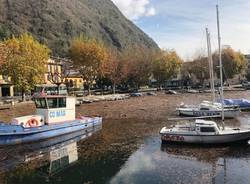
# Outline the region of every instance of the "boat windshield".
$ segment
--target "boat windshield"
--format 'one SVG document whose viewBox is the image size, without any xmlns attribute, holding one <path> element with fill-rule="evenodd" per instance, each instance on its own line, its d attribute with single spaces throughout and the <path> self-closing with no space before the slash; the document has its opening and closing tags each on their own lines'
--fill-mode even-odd
<svg viewBox="0 0 250 184">
<path fill-rule="evenodd" d="M 35 99 L 35 102 L 36 108 L 43 109 L 47 109 L 46 101 L 45 98 L 38 98 L 40 99 Z"/>
<path fill-rule="evenodd" d="M 200 110 L 202 110 L 209 111 L 210 109 L 209 108 L 201 107 Z"/>
<path fill-rule="evenodd" d="M 48 105 L 48 107 L 51 108 L 65 108 L 66 106 L 66 98 L 49 98 L 47 99 Z"/>
<path fill-rule="evenodd" d="M 214 127 L 200 127 L 200 132 L 216 132 Z"/>
<path fill-rule="evenodd" d="M 66 108 L 66 97 L 59 97 L 61 98 L 56 97 L 54 98 L 39 98 L 35 100 L 36 108 L 43 109 L 47 109 L 47 108 L 51 109 L 56 108 Z"/>
</svg>

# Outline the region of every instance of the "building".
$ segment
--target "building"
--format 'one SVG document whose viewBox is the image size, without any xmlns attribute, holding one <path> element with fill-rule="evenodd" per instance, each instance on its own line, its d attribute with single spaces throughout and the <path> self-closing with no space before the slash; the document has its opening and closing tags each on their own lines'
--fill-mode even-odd
<svg viewBox="0 0 250 184">
<path fill-rule="evenodd" d="M 72 70 L 71 71 L 70 69 L 69 74 L 66 78 L 64 82 L 65 82 L 65 83 L 69 88 L 82 89 L 83 89 L 84 81 L 80 74 L 79 73 L 79 72 Z"/>
<path fill-rule="evenodd" d="M 10 77 L 4 76 L 5 75 L 0 75 L 0 97 L 14 96 L 14 86 L 12 85 Z"/>
<path fill-rule="evenodd" d="M 44 83 L 47 84 L 54 84 L 63 83 L 63 76 L 64 78 L 63 69 L 63 65 L 62 61 L 58 58 L 51 58 L 48 60 L 47 69 L 47 73 L 45 75 Z"/>
<path fill-rule="evenodd" d="M 43 83 L 37 86 L 46 85 L 57 85 L 66 84 L 69 88 L 76 89 L 82 89 L 83 87 L 84 81 L 80 75 L 79 73 L 72 69 L 72 63 L 70 60 L 62 58 L 53 57 L 48 60 L 46 68 L 47 68 L 47 72 L 45 73 Z M 11 82 L 11 78 L 6 76 L 0 75 L 0 97 L 13 96 L 14 96 L 14 87 Z"/>
</svg>

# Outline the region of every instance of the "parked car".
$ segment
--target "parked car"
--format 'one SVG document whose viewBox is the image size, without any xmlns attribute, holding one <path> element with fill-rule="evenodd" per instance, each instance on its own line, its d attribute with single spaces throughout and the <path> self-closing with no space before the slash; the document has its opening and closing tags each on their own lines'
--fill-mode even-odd
<svg viewBox="0 0 250 184">
<path fill-rule="evenodd" d="M 138 92 L 137 92 L 130 93 L 130 96 L 133 97 L 141 97 L 142 95 L 143 94 Z"/>
<path fill-rule="evenodd" d="M 243 81 L 242 83 L 242 87 L 246 89 L 250 89 L 250 82 L 247 81 Z"/>
</svg>

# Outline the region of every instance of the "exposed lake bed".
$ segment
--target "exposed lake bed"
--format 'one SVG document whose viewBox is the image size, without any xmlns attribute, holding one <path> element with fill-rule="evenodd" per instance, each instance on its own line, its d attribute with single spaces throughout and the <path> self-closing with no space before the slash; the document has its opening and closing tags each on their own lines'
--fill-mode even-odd
<svg viewBox="0 0 250 184">
<path fill-rule="evenodd" d="M 64 183 L 224 183 L 249 183 L 249 178 L 250 168 L 249 164 L 250 158 L 250 146 L 246 145 L 238 145 L 218 147 L 205 147 L 189 146 L 161 145 L 159 134 L 159 130 L 165 125 L 169 126 L 172 122 L 167 121 L 169 117 L 175 117 L 175 107 L 182 102 L 187 103 L 198 103 L 202 100 L 209 100 L 211 94 L 189 94 L 167 95 L 159 92 L 157 96 L 146 96 L 135 98 L 131 98 L 123 101 L 103 102 L 84 104 L 77 108 L 77 113 L 84 115 L 99 115 L 104 117 L 102 130 L 96 133 L 87 139 L 77 141 L 77 161 L 52 175 L 47 174 L 50 167 L 49 154 L 46 157 L 46 151 L 44 151 L 42 156 L 38 155 L 32 159 L 23 159 L 23 163 L 18 163 L 10 170 L 6 170 L 2 173 L 0 181 L 3 183 Z M 1 120 L 7 121 L 16 116 L 32 114 L 35 111 L 33 105 L 23 106 L 19 105 L 10 111 L 0 111 L 0 116 Z M 244 112 L 237 120 L 231 119 L 226 121 L 226 125 L 235 126 L 250 126 L 249 116 L 250 112 Z M 235 98 L 248 98 L 250 93 L 246 91 L 238 92 L 226 92 L 226 97 Z M 1 161 L 7 161 L 13 157 L 17 157 L 16 152 L 10 152 L 6 155 L 2 154 Z"/>
</svg>

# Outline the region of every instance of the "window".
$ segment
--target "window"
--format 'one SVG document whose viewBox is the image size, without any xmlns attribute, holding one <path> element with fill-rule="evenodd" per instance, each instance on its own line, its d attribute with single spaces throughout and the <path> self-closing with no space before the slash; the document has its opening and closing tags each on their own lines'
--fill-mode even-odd
<svg viewBox="0 0 250 184">
<path fill-rule="evenodd" d="M 66 98 L 49 98 L 47 99 L 48 105 L 48 107 L 53 109 L 54 108 L 65 108 L 66 106 Z"/>
<path fill-rule="evenodd" d="M 200 108 L 200 110 L 204 110 L 208 111 L 210 109 L 208 108 L 202 107 L 204 108 Z"/>
<path fill-rule="evenodd" d="M 59 98 L 59 108 L 65 108 L 66 106 L 66 98 Z"/>
<path fill-rule="evenodd" d="M 200 127 L 200 132 L 213 132 L 214 133 L 215 132 L 215 128 L 213 127 Z"/>
<path fill-rule="evenodd" d="M 48 99 L 47 100 L 49 109 L 50 108 L 57 108 L 57 98 L 50 98 Z"/>
<path fill-rule="evenodd" d="M 36 108 L 43 109 L 47 108 L 46 104 L 46 100 L 44 99 L 37 99 L 35 100 Z"/>
</svg>

